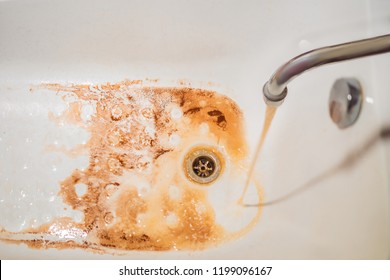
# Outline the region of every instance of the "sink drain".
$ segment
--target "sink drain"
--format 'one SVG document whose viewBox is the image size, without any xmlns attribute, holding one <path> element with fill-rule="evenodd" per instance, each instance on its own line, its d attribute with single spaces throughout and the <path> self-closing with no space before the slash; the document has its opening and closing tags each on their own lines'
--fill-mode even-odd
<svg viewBox="0 0 390 280">
<path fill-rule="evenodd" d="M 197 183 L 203 184 L 207 184 L 212 182 L 217 179 L 221 172 L 221 161 L 216 153 L 209 149 L 204 148 L 201 148 L 190 151 L 187 155 L 185 159 L 185 167 L 186 175 L 193 181 Z"/>
</svg>

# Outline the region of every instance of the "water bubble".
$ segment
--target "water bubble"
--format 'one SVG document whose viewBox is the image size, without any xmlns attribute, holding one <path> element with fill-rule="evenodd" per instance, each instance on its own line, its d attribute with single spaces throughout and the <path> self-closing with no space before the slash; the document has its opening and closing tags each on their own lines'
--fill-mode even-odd
<svg viewBox="0 0 390 280">
<path fill-rule="evenodd" d="M 111 157 L 111 158 L 108 159 L 107 163 L 110 171 L 113 172 L 119 172 L 121 168 L 121 164 L 119 160 L 116 158 Z"/>
<path fill-rule="evenodd" d="M 177 134 L 173 133 L 170 137 L 169 140 L 170 144 L 174 146 L 180 145 L 179 144 L 181 140 L 181 137 Z"/>
<path fill-rule="evenodd" d="M 26 194 L 24 190 L 21 190 L 20 193 L 21 197 L 24 198 L 26 197 Z"/>
<path fill-rule="evenodd" d="M 153 109 L 151 108 L 143 108 L 141 111 L 142 116 L 147 119 L 152 119 L 154 115 Z"/>
<path fill-rule="evenodd" d="M 77 212 L 75 213 L 73 218 L 76 223 L 80 223 L 83 222 L 84 216 L 83 212 L 79 211 L 75 211 Z"/>
<path fill-rule="evenodd" d="M 52 216 L 49 214 L 48 214 L 44 217 L 44 221 L 48 223 L 49 222 L 52 220 Z"/>
<path fill-rule="evenodd" d="M 79 183 L 80 184 L 76 184 L 75 187 L 76 194 L 80 197 L 84 195 L 85 193 L 86 195 L 87 190 L 87 186 L 85 184 Z"/>
<path fill-rule="evenodd" d="M 121 119 L 123 114 L 123 112 L 121 108 L 117 105 L 116 105 L 112 108 L 111 112 L 111 116 L 113 120 L 117 120 L 116 121 Z"/>
<path fill-rule="evenodd" d="M 173 108 L 170 113 L 170 114 L 172 118 L 172 119 L 177 120 L 181 118 L 182 118 L 183 114 L 184 113 L 180 110 L 182 109 L 177 108 Z"/>
<path fill-rule="evenodd" d="M 301 51 L 307 51 L 311 49 L 311 45 L 312 45 L 308 40 L 304 39 L 303 39 L 298 43 L 300 44 L 298 44 Z"/>
<path fill-rule="evenodd" d="M 114 219 L 114 217 L 112 213 L 110 212 L 109 212 L 105 214 L 104 219 L 105 223 L 108 224 L 112 223 Z"/>
<path fill-rule="evenodd" d="M 202 135 L 205 135 L 209 133 L 209 125 L 206 123 L 201 123 L 199 127 L 199 130 Z"/>
<path fill-rule="evenodd" d="M 176 214 L 172 212 L 170 212 L 166 217 L 166 222 L 168 226 L 175 226 L 177 224 L 178 220 L 178 218 Z"/>
<path fill-rule="evenodd" d="M 136 221 L 138 226 L 142 226 L 144 221 L 145 221 L 146 217 L 146 214 L 141 213 L 137 215 Z"/>
<path fill-rule="evenodd" d="M 173 185 L 171 185 L 168 190 L 169 197 L 173 200 L 178 200 L 181 196 L 181 191 L 177 186 Z"/>
<path fill-rule="evenodd" d="M 82 106 L 81 111 L 81 116 L 82 120 L 86 121 L 90 120 L 92 115 L 94 112 L 94 107 L 90 104 L 86 104 Z"/>
<path fill-rule="evenodd" d="M 110 196 L 115 192 L 118 190 L 118 186 L 117 186 L 113 184 L 108 184 L 104 187 L 106 192 L 108 196 Z"/>
</svg>

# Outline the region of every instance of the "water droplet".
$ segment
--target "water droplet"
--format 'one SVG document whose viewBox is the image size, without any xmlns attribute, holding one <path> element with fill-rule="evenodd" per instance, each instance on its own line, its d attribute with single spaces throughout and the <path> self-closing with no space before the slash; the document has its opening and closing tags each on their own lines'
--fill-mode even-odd
<svg viewBox="0 0 390 280">
<path fill-rule="evenodd" d="M 117 186 L 113 184 L 109 184 L 105 186 L 104 189 L 105 189 L 106 197 L 108 198 L 112 195 L 118 190 L 118 186 Z"/>
<path fill-rule="evenodd" d="M 300 44 L 298 44 L 301 51 L 307 51 L 311 49 L 311 43 L 307 40 L 303 39 L 298 43 Z"/>
<path fill-rule="evenodd" d="M 138 226 L 142 226 L 142 225 L 146 218 L 146 215 L 142 213 L 140 214 L 138 214 L 136 219 L 137 223 Z"/>
<path fill-rule="evenodd" d="M 206 123 L 201 123 L 199 127 L 199 130 L 202 135 L 205 135 L 209 133 L 209 125 Z"/>
<path fill-rule="evenodd" d="M 38 226 L 38 222 L 37 219 L 33 219 L 31 222 L 31 227 L 33 227 L 33 228 Z"/>
<path fill-rule="evenodd" d="M 94 113 L 94 107 L 90 104 L 86 104 L 82 106 L 81 111 L 81 116 L 82 120 L 87 121 L 91 119 L 91 117 Z"/>
<path fill-rule="evenodd" d="M 123 112 L 121 108 L 117 105 L 113 106 L 113 107 L 111 111 L 111 118 L 116 121 L 120 120 L 122 118 Z"/>
<path fill-rule="evenodd" d="M 57 171 L 57 167 L 53 165 L 52 167 L 52 171 L 55 172 Z"/>
<path fill-rule="evenodd" d="M 20 193 L 21 197 L 24 198 L 26 197 L 26 194 L 24 190 L 21 190 Z"/>
<path fill-rule="evenodd" d="M 181 118 L 182 118 L 183 114 L 184 113 L 180 110 L 182 109 L 176 108 L 174 108 L 172 109 L 170 114 L 171 114 L 172 119 L 177 120 Z"/>
<path fill-rule="evenodd" d="M 108 213 L 106 213 L 104 217 L 104 220 L 106 224 L 109 224 L 113 222 L 114 218 L 113 214 L 110 212 Z"/>
<path fill-rule="evenodd" d="M 114 146 L 118 145 L 120 141 L 120 137 L 117 132 L 114 132 L 110 134 L 107 137 L 107 139 L 110 144 L 110 145 Z"/>
<path fill-rule="evenodd" d="M 50 222 L 52 220 L 52 216 L 49 214 L 45 216 L 44 219 L 45 222 Z"/>
<path fill-rule="evenodd" d="M 142 116 L 147 119 L 152 119 L 154 114 L 153 109 L 151 108 L 143 108 L 141 111 Z"/>
<path fill-rule="evenodd" d="M 175 226 L 177 224 L 178 220 L 178 218 L 176 214 L 172 212 L 170 212 L 166 217 L 166 222 L 168 226 Z"/>
<path fill-rule="evenodd" d="M 154 137 L 156 132 L 156 130 L 152 127 L 147 126 L 145 129 L 146 133 L 150 134 L 148 135 Z"/>
<path fill-rule="evenodd" d="M 107 163 L 110 171 L 113 172 L 119 172 L 121 169 L 121 165 L 120 161 L 116 158 L 112 158 L 108 159 Z"/>
<path fill-rule="evenodd" d="M 170 144 L 174 146 L 180 145 L 179 144 L 181 140 L 181 138 L 177 133 L 176 135 L 175 133 L 171 135 L 169 139 Z"/>
<path fill-rule="evenodd" d="M 27 164 L 24 164 L 23 166 L 23 170 L 27 170 L 29 168 Z"/>
<path fill-rule="evenodd" d="M 84 216 L 84 214 L 80 211 L 78 211 L 75 213 L 73 218 L 76 223 L 80 223 L 83 222 Z"/>
<path fill-rule="evenodd" d="M 181 196 L 181 191 L 177 186 L 173 185 L 171 185 L 168 190 L 169 197 L 173 200 L 178 200 Z"/>
<path fill-rule="evenodd" d="M 80 184 L 76 184 L 75 187 L 76 194 L 80 197 L 84 195 L 85 193 L 86 195 L 87 190 L 87 186 L 85 184 L 79 183 Z"/>
</svg>

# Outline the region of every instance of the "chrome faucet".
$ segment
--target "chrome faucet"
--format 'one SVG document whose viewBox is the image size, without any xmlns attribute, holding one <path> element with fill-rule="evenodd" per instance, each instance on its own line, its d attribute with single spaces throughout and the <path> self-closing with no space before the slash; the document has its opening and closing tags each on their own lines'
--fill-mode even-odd
<svg viewBox="0 0 390 280">
<path fill-rule="evenodd" d="M 277 69 L 277 70 L 263 87 L 264 100 L 268 105 L 276 107 L 282 104 L 287 94 L 287 84 L 302 73 L 313 68 L 323 65 L 362 57 L 390 52 L 390 34 L 387 35 L 336 45 L 315 49 L 300 55 L 292 59 Z"/>
</svg>

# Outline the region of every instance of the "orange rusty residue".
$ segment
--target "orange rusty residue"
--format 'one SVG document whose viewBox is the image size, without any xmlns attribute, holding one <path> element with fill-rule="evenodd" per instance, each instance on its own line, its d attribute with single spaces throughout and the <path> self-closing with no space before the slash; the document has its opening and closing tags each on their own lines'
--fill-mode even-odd
<svg viewBox="0 0 390 280">
<path fill-rule="evenodd" d="M 82 104 L 78 102 L 74 102 L 69 104 L 68 108 L 64 113 L 64 114 L 59 117 L 54 114 L 53 112 L 49 112 L 48 118 L 53 121 L 59 125 L 61 122 L 65 122 L 71 124 L 80 124 L 82 120 L 81 119 L 81 114 L 80 116 L 81 108 Z"/>
<path fill-rule="evenodd" d="M 46 145 L 45 152 L 55 152 L 64 154 L 68 156 L 69 157 L 74 158 L 88 153 L 88 146 L 85 144 L 79 144 L 71 148 L 68 148 L 63 145 L 58 146 L 53 144 Z"/>
<path fill-rule="evenodd" d="M 247 155 L 247 147 L 244 139 L 243 116 L 240 110 L 232 100 L 215 92 L 201 89 L 187 88 L 138 87 L 143 81 L 124 81 L 120 83 L 97 85 L 74 85 L 44 84 L 39 86 L 59 93 L 65 100 L 72 98 L 69 107 L 60 117 L 50 116 L 55 122 L 59 120 L 81 126 L 89 131 L 91 137 L 85 146 L 89 153 L 89 166 L 82 170 L 76 169 L 60 183 L 60 193 L 64 202 L 84 214 L 84 219 L 80 224 L 69 220 L 61 224 L 61 228 L 85 234 L 82 241 L 48 242 L 26 240 L 22 241 L 33 247 L 76 248 L 142 250 L 200 249 L 223 242 L 232 237 L 217 222 L 213 208 L 208 198 L 206 188 L 197 188 L 183 175 L 182 162 L 186 152 L 194 146 L 201 144 L 212 146 L 228 159 L 232 170 L 239 169 Z M 41 234 L 52 234 L 51 230 L 58 222 L 54 221 L 33 232 Z M 82 117 L 82 109 L 85 104 L 94 107 L 94 112 L 86 122 Z M 87 193 L 78 197 L 76 190 L 77 183 L 87 185 Z M 179 195 L 172 195 L 169 190 L 174 185 Z M 170 141 L 174 135 L 179 140 L 175 142 Z"/>
</svg>

